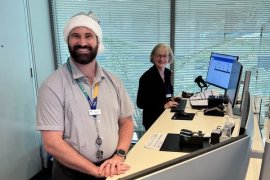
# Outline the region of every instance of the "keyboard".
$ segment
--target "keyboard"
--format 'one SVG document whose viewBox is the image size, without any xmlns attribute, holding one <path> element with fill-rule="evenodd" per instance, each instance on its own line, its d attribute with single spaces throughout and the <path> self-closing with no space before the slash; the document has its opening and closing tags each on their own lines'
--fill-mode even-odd
<svg viewBox="0 0 270 180">
<path fill-rule="evenodd" d="M 182 99 L 178 102 L 178 106 L 177 107 L 173 107 L 171 108 L 171 112 L 183 112 L 184 111 L 186 107 L 187 99 Z"/>
<path fill-rule="evenodd" d="M 202 99 L 200 100 L 196 100 L 190 101 L 190 103 L 193 108 L 196 107 L 208 107 L 208 100 L 206 99 Z"/>
</svg>

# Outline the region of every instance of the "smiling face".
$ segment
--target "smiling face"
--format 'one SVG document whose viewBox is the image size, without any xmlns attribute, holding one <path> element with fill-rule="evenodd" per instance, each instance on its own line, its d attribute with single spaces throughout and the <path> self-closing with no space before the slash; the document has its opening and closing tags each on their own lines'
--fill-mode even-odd
<svg viewBox="0 0 270 180">
<path fill-rule="evenodd" d="M 96 57 L 98 49 L 98 41 L 97 37 L 93 31 L 85 27 L 75 27 L 70 33 L 68 39 L 68 46 L 71 57 L 75 60 L 74 61 L 80 64 L 87 64 L 93 61 Z"/>
<path fill-rule="evenodd" d="M 153 62 L 159 70 L 160 69 L 164 69 L 168 63 L 169 59 L 169 56 L 166 48 L 165 47 L 161 47 L 157 49 L 155 53 L 154 53 L 152 58 Z"/>
</svg>

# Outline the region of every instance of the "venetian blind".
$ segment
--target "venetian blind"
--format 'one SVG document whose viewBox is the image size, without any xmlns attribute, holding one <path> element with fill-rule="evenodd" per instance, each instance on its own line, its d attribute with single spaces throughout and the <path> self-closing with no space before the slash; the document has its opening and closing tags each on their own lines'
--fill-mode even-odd
<svg viewBox="0 0 270 180">
<path fill-rule="evenodd" d="M 66 61 L 69 56 L 68 48 L 63 39 L 63 29 L 65 24 L 69 17 L 81 11 L 85 12 L 92 11 L 99 17 L 103 34 L 103 40 L 105 48 L 105 52 L 97 57 L 98 63 L 107 70 L 108 70 L 118 75 L 124 83 L 127 90 L 134 104 L 136 111 L 133 118 L 137 123 L 137 129 L 143 129 L 141 123 L 142 116 L 140 111 L 136 106 L 136 101 L 139 77 L 148 69 L 152 66 L 149 59 L 149 56 L 154 45 L 160 42 L 170 43 L 170 0 L 138 0 L 134 1 L 106 0 L 54 0 L 51 2 L 52 16 L 54 27 L 57 60 L 58 66 L 62 65 Z"/>
<path fill-rule="evenodd" d="M 242 80 L 247 70 L 252 72 L 249 91 L 250 90 L 252 96 L 257 96 L 262 99 L 262 112 L 267 109 L 267 104 L 269 104 L 270 86 L 269 80 L 270 74 L 270 1 L 262 0 L 176 0 L 175 31 L 175 51 L 176 59 L 174 69 L 175 73 L 175 88 L 178 93 L 184 90 L 194 92 L 200 91 L 199 87 L 194 83 L 194 79 L 201 74 L 204 79 L 207 73 L 209 59 L 211 52 L 215 52 L 239 56 L 239 60 L 243 65 Z M 239 92 L 239 98 L 241 95 L 241 86 Z"/>
<path fill-rule="evenodd" d="M 252 95 L 262 98 L 262 115 L 264 115 L 264 110 L 268 109 L 270 90 L 269 78 L 270 72 L 270 2 L 266 0 L 181 0 L 174 1 L 154 0 L 125 1 L 113 0 L 105 0 L 101 1 L 93 0 L 53 0 L 51 4 L 54 23 L 56 45 L 58 65 L 63 64 L 69 55 L 66 45 L 64 44 L 62 32 L 64 24 L 70 16 L 80 11 L 88 12 L 90 10 L 94 11 L 100 18 L 104 36 L 105 53 L 97 58 L 99 63 L 104 67 L 120 76 L 124 82 L 135 106 L 138 84 L 138 80 L 142 73 L 152 65 L 149 62 L 149 55 L 152 48 L 157 42 L 163 42 L 174 45 L 175 59 L 174 68 L 174 87 L 176 93 L 183 91 L 197 92 L 199 89 L 193 80 L 199 75 L 206 76 L 209 59 L 211 52 L 215 52 L 240 56 L 239 60 L 244 66 L 242 80 L 244 77 L 244 72 L 248 70 L 252 72 L 250 86 L 250 91 Z M 170 22 L 175 22 L 175 31 L 173 31 L 174 42 L 169 42 L 170 38 Z M 139 125 L 140 130 L 141 118 L 140 110 L 137 109 L 134 118 Z M 170 2 L 175 3 L 175 16 L 170 17 Z M 241 88 L 239 92 L 239 97 L 241 97 Z"/>
</svg>

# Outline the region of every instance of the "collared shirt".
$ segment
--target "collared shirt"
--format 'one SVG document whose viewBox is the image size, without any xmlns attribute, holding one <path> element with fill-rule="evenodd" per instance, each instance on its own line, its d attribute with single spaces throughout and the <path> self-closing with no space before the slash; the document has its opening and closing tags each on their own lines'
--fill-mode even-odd
<svg viewBox="0 0 270 180">
<path fill-rule="evenodd" d="M 64 132 L 63 139 L 84 156 L 93 162 L 97 162 L 96 155 L 97 148 L 95 143 L 97 136 L 97 132 L 93 116 L 90 116 L 88 111 L 90 108 L 89 103 L 76 82 L 75 79 L 79 79 L 91 98 L 92 96 L 94 85 L 89 84 L 87 79 L 79 70 L 71 60 L 72 74 L 68 71 L 67 64 L 63 65 L 50 76 L 41 86 L 38 93 L 37 116 L 36 130 L 55 130 Z M 101 147 L 104 152 L 104 159 L 111 157 L 115 150 L 118 142 L 118 129 L 119 131 L 118 120 L 121 118 L 132 116 L 134 109 L 130 99 L 122 83 L 119 78 L 97 65 L 97 71 L 95 81 L 99 83 L 99 92 L 97 104 L 97 109 L 101 109 L 101 115 L 97 115 L 97 124 L 99 129 L 99 133 L 103 141 Z"/>
</svg>

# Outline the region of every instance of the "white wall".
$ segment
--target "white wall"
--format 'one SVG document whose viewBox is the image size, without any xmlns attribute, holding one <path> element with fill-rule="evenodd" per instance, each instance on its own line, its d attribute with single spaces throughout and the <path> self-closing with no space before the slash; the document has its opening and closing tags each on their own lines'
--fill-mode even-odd
<svg viewBox="0 0 270 180">
<path fill-rule="evenodd" d="M 48 1 L 22 0 L 4 0 L 0 2 L 0 69 L 0 145 L 0 180 L 22 180 L 31 178 L 41 169 L 40 150 L 40 133 L 35 130 L 36 89 L 47 76 L 54 70 L 53 55 L 48 6 Z M 34 77 L 30 76 L 30 68 L 34 69 Z"/>
</svg>

